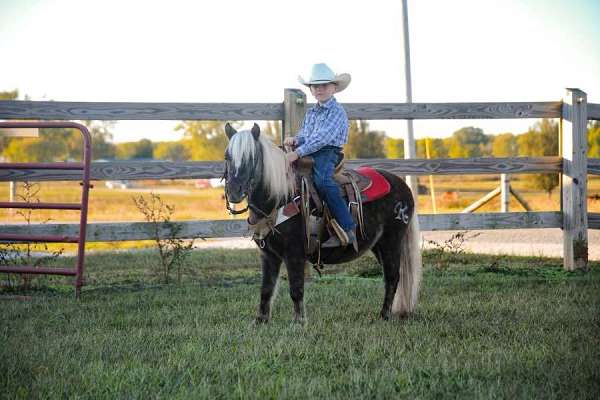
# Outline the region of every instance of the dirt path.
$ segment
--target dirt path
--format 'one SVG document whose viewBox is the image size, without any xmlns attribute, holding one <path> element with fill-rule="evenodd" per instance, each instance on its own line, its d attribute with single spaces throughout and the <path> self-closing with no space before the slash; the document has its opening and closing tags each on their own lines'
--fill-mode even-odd
<svg viewBox="0 0 600 400">
<path fill-rule="evenodd" d="M 480 234 L 465 241 L 464 246 L 465 250 L 476 253 L 541 256 L 556 257 L 562 257 L 563 250 L 562 235 L 562 230 L 558 229 L 506 229 L 508 230 L 469 231 L 468 236 Z M 600 260 L 600 230 L 588 230 L 588 251 L 590 260 Z M 423 239 L 439 242 L 443 242 L 451 237 L 455 231 L 445 231 L 441 232 L 422 232 Z"/>
</svg>

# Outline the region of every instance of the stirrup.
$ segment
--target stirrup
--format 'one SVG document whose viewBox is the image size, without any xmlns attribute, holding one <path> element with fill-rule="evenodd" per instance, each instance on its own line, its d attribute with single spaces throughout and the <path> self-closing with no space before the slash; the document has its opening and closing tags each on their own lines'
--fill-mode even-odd
<svg viewBox="0 0 600 400">
<path fill-rule="evenodd" d="M 349 234 L 347 234 L 349 238 L 348 241 L 349 242 L 348 245 L 351 243 L 356 253 L 358 253 L 359 249 L 358 248 L 358 243 L 355 231 L 354 230 L 349 232 L 351 233 Z"/>
<path fill-rule="evenodd" d="M 342 247 L 342 244 L 340 240 L 337 236 L 333 235 L 328 239 L 328 240 L 321 244 L 321 248 L 329 248 Z"/>
<path fill-rule="evenodd" d="M 332 218 L 330 221 L 330 225 L 333 231 L 334 231 L 334 235 L 332 235 L 332 238 L 334 238 L 338 239 L 339 244 L 333 246 L 334 242 L 328 243 L 330 244 L 326 247 L 331 247 L 346 246 L 348 243 L 348 237 L 346 233 L 335 219 Z M 329 238 L 326 243 L 330 242 L 333 239 Z"/>
</svg>

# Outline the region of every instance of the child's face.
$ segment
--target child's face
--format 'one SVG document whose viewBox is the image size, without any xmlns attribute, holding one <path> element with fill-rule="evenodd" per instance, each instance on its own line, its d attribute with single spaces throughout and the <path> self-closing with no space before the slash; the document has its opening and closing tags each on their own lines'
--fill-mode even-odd
<svg viewBox="0 0 600 400">
<path fill-rule="evenodd" d="M 312 94 L 318 102 L 323 103 L 330 99 L 335 93 L 336 89 L 336 85 L 333 83 L 328 83 L 325 84 L 310 85 L 310 89 Z"/>
</svg>

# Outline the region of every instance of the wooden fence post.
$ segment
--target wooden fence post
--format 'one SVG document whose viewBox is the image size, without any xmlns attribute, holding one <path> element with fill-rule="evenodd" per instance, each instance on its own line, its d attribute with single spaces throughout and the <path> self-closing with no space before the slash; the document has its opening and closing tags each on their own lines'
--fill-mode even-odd
<svg viewBox="0 0 600 400">
<path fill-rule="evenodd" d="M 17 182 L 15 181 L 10 181 L 9 184 L 9 201 L 12 202 L 16 202 L 17 200 Z M 15 209 L 11 208 L 8 212 L 10 216 L 16 214 Z"/>
<path fill-rule="evenodd" d="M 293 136 L 298 132 L 302 125 L 304 119 L 306 108 L 306 95 L 300 89 L 288 89 L 284 89 L 284 108 L 283 125 L 281 141 L 282 146 L 286 136 Z M 310 277 L 312 270 L 307 262 L 305 263 L 304 274 L 306 278 Z"/>
<path fill-rule="evenodd" d="M 588 226 L 587 203 L 587 97 L 586 93 L 578 89 L 569 88 L 563 100 L 561 122 L 562 154 L 563 160 L 562 183 L 563 245 L 564 268 L 568 270 L 586 269 L 588 260 L 588 238 L 587 234 Z"/>
<path fill-rule="evenodd" d="M 288 89 L 284 89 L 284 108 L 283 125 L 281 141 L 283 146 L 283 141 L 285 137 L 295 135 L 301 127 L 303 122 L 306 109 L 306 95 L 300 89 Z"/>
<path fill-rule="evenodd" d="M 505 213 L 509 212 L 510 198 L 510 175 L 506 174 L 501 174 L 501 212 Z"/>
</svg>

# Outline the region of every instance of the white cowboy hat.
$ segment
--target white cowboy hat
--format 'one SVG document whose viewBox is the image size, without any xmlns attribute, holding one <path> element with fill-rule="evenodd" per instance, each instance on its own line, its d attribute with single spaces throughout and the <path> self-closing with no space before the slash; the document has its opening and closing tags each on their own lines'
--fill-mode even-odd
<svg viewBox="0 0 600 400">
<path fill-rule="evenodd" d="M 332 83 L 336 84 L 336 92 L 340 92 L 347 88 L 351 80 L 350 74 L 344 73 L 336 75 L 331 69 L 331 68 L 324 63 L 313 64 L 309 80 L 307 81 L 300 76 L 297 78 L 302 85 L 308 86 L 318 84 Z"/>
</svg>

